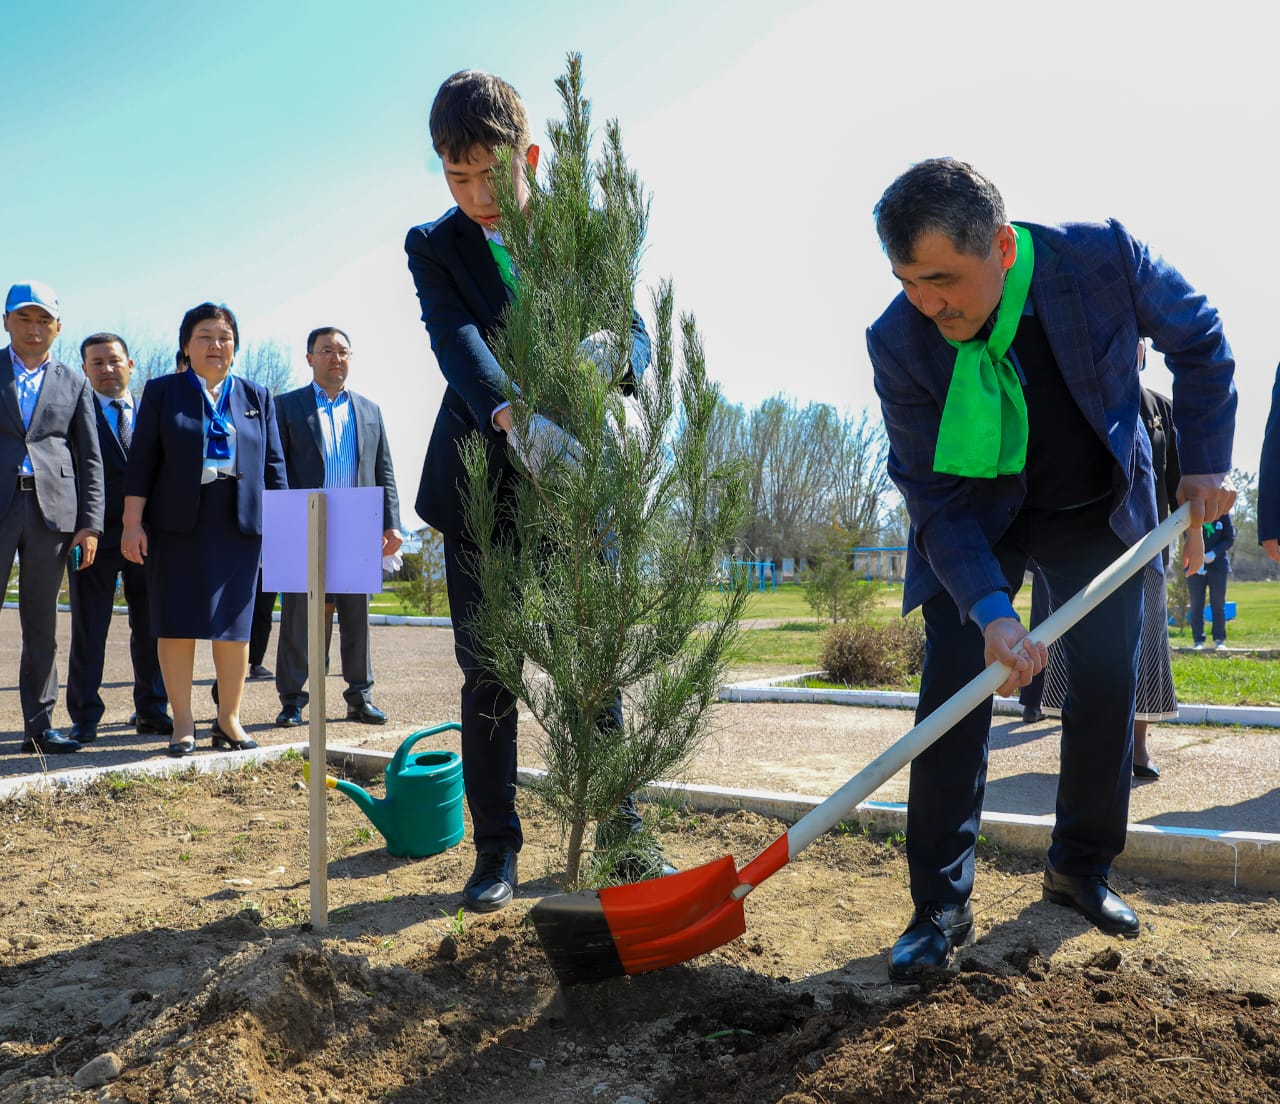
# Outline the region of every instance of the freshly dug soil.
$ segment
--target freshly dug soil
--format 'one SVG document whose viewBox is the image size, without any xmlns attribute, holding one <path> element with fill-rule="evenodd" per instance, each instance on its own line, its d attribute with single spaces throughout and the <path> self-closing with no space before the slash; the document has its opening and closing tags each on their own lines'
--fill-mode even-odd
<svg viewBox="0 0 1280 1104">
<path fill-rule="evenodd" d="M 109 778 L 90 792 L 31 796 L 0 805 L 0 853 L 9 885 L 0 909 L 0 1102 L 91 1101 L 292 1104 L 307 1102 L 675 1102 L 1104 1102 L 1260 1104 L 1280 1100 L 1280 911 L 1274 898 L 1186 884 L 1120 883 L 1145 923 L 1136 942 L 1106 938 L 1069 911 L 1041 902 L 1038 864 L 997 854 L 981 856 L 975 900 L 980 941 L 922 986 L 890 986 L 885 955 L 911 912 L 900 842 L 861 834 L 828 834 L 746 899 L 747 936 L 685 965 L 633 978 L 560 989 L 525 916 L 535 899 L 558 891 L 564 851 L 558 830 L 532 798 L 520 795 L 526 833 L 517 903 L 496 915 L 459 914 L 460 892 L 474 858 L 467 843 L 427 860 L 394 859 L 353 802 L 329 795 L 329 924 L 321 933 L 309 930 L 307 803 L 296 762 L 286 760 L 215 776 Z M 738 811 L 717 816 L 666 814 L 656 827 L 669 857 L 684 869 L 730 853 L 742 864 L 780 835 L 785 825 Z"/>
</svg>

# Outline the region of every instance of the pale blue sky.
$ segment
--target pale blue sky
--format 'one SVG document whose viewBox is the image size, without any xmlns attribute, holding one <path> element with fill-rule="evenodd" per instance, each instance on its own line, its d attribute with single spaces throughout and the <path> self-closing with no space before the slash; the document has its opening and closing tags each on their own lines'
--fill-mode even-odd
<svg viewBox="0 0 1280 1104">
<path fill-rule="evenodd" d="M 1270 258 L 1276 251 L 1273 51 L 1258 8 L 1244 3 L 1079 3 L 1069 8 L 1004 1 L 982 4 L 665 0 L 629 6 L 596 3 L 262 2 L 105 4 L 47 0 L 37 8 L 3 0 L 6 107 L 0 283 L 41 278 L 60 293 L 68 340 L 105 327 L 137 341 L 174 339 L 183 311 L 207 298 L 235 309 L 245 342 L 274 340 L 292 349 L 297 383 L 308 378 L 302 344 L 311 326 L 333 323 L 350 331 L 356 355 L 349 384 L 383 404 L 403 502 L 411 504 L 443 382 L 428 349 L 401 246 L 407 227 L 440 215 L 451 203 L 426 136 L 426 112 L 439 81 L 458 68 L 479 67 L 505 75 L 526 99 L 537 138 L 557 108 L 553 84 L 568 50 L 581 50 L 597 123 L 619 117 L 632 163 L 655 195 L 644 277 L 673 276 L 680 308 L 696 312 L 705 337 L 709 370 L 732 401 L 753 405 L 778 391 L 852 411 L 875 406 L 862 332 L 897 290 L 875 239 L 869 211 L 886 184 L 914 160 L 947 153 L 973 161 L 1002 187 L 1012 217 L 1039 221 L 1116 216 L 1174 263 L 1218 305 L 1237 355 L 1241 410 L 1235 464 L 1255 471 L 1280 342 L 1272 333 Z"/>
</svg>

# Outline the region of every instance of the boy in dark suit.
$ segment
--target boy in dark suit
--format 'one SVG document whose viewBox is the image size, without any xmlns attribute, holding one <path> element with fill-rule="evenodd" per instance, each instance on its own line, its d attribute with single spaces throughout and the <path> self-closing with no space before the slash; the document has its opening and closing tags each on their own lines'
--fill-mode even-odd
<svg viewBox="0 0 1280 1104">
<path fill-rule="evenodd" d="M 536 170 L 540 150 L 531 141 L 526 112 L 514 88 L 491 74 L 465 70 L 448 78 L 438 90 L 430 114 L 431 139 L 456 206 L 435 221 L 410 229 L 405 246 L 431 347 L 448 385 L 432 432 L 415 506 L 418 515 L 443 534 L 447 587 L 454 626 L 456 656 L 464 677 L 461 695 L 462 753 L 465 785 L 478 859 L 463 894 L 467 906 L 482 912 L 509 905 L 517 882 L 517 856 L 523 840 L 515 806 L 517 702 L 482 667 L 468 627 L 467 611 L 479 603 L 479 588 L 466 568 L 472 546 L 463 518 L 467 475 L 459 449 L 463 439 L 477 434 L 486 446 L 490 478 L 500 491 L 522 477 L 508 449 L 535 475 L 540 457 L 555 452 L 571 439 L 551 421 L 535 416 L 528 439 L 517 439 L 507 395 L 507 378 L 487 344 L 518 281 L 500 234 L 498 205 L 490 182 L 494 172 L 512 172 L 519 201 L 529 196 L 525 169 Z M 648 337 L 637 314 L 632 327 L 631 371 L 637 376 L 649 362 Z M 495 149 L 513 150 L 510 162 L 499 164 Z"/>
<path fill-rule="evenodd" d="M 1212 634 L 1216 650 L 1226 650 L 1226 633 L 1225 603 L 1230 562 L 1228 553 L 1234 542 L 1235 530 L 1229 514 L 1224 514 L 1215 521 L 1203 526 L 1205 551 L 1203 566 L 1187 579 L 1190 602 L 1189 617 L 1195 651 L 1205 647 L 1204 614 L 1207 595 L 1212 611 Z"/>
</svg>

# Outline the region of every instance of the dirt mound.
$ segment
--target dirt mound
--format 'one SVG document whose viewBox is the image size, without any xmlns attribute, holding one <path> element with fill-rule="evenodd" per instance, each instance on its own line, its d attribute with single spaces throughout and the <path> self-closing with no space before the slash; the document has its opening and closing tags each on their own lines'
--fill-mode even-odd
<svg viewBox="0 0 1280 1104">
<path fill-rule="evenodd" d="M 555 891 L 563 851 L 555 824 L 522 795 L 527 836 L 517 905 L 491 916 L 458 915 L 458 894 L 472 862 L 466 846 L 421 861 L 393 859 L 352 803 L 336 796 L 329 803 L 329 926 L 317 934 L 307 927 L 307 802 L 292 763 L 255 765 L 219 778 L 186 775 L 165 781 L 112 779 L 92 793 L 39 797 L 0 805 L 0 847 L 8 883 L 0 917 L 0 1104 L 58 1101 L 166 1104 L 358 1104 L 369 1101 L 564 1102 L 865 1102 L 1110 1101 L 1250 1104 L 1280 1099 L 1280 906 L 1267 897 L 1187 885 L 1120 885 L 1145 922 L 1142 939 L 1121 944 L 1039 898 L 1039 863 L 987 853 L 980 863 L 976 900 L 979 940 L 952 970 L 907 988 L 887 984 L 884 955 L 910 912 L 900 841 L 854 833 L 826 835 L 746 899 L 747 936 L 687 965 L 596 985 L 559 988 L 524 914 L 536 898 Z M 667 811 L 656 827 L 669 855 L 684 868 L 730 853 L 743 862 L 776 838 L 784 826 L 750 813 L 693 816 Z"/>
</svg>

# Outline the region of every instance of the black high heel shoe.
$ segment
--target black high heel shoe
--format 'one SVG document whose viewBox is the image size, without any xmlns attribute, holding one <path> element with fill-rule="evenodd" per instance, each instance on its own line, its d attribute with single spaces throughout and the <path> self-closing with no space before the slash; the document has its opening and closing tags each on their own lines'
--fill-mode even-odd
<svg viewBox="0 0 1280 1104">
<path fill-rule="evenodd" d="M 210 731 L 212 743 L 212 747 L 216 750 L 239 751 L 246 751 L 258 748 L 257 742 L 249 738 L 239 741 L 221 729 L 216 718 L 212 723 Z"/>
</svg>

